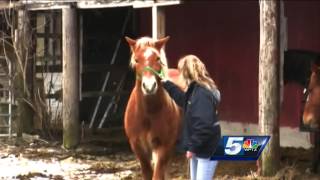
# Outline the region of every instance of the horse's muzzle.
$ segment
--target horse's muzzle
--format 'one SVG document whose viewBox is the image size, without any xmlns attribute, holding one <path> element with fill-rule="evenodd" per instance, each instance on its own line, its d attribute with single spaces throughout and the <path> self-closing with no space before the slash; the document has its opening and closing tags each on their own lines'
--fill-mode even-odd
<svg viewBox="0 0 320 180">
<path fill-rule="evenodd" d="M 157 89 L 158 85 L 157 87 L 157 82 L 155 78 L 154 77 L 153 75 L 152 78 L 143 78 L 142 81 L 142 87 L 141 87 L 144 94 L 147 95 L 152 95 L 156 93 Z"/>
<path fill-rule="evenodd" d="M 304 114 L 303 119 L 303 124 L 310 127 L 310 128 L 314 129 L 318 129 L 319 127 L 319 122 L 316 120 L 315 119 L 313 115 L 309 114 Z"/>
</svg>

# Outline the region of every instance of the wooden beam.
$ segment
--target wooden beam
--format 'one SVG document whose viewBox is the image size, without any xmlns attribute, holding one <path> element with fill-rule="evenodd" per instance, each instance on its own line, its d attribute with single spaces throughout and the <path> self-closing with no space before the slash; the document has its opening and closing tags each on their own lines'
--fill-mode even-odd
<svg viewBox="0 0 320 180">
<path fill-rule="evenodd" d="M 9 2 L 0 2 L 0 9 L 5 9 L 10 7 L 10 6 Z"/>
<path fill-rule="evenodd" d="M 260 39 L 259 62 L 259 98 L 259 123 L 261 135 L 267 135 L 271 136 L 270 140 L 263 152 L 261 156 L 260 173 L 264 176 L 274 176 L 279 169 L 280 165 L 280 146 L 279 137 L 280 93 L 279 80 L 280 76 L 279 71 L 280 58 L 279 53 L 279 34 L 280 29 L 279 16 L 279 2 L 276 0 L 260 0 Z"/>
<path fill-rule="evenodd" d="M 12 1 L 8 0 L 2 0 L 0 3 L 0 9 L 7 9 L 19 7 L 19 3 L 18 0 L 10 0 Z"/>
<path fill-rule="evenodd" d="M 154 39 L 158 39 L 164 37 L 165 35 L 165 12 L 164 7 L 153 6 L 152 9 L 152 36 Z"/>
<path fill-rule="evenodd" d="M 79 74 L 80 72 L 79 81 L 79 91 L 80 101 L 82 101 L 82 79 L 83 75 L 82 77 L 83 71 L 83 59 L 84 43 L 84 34 L 83 17 L 83 13 L 80 13 L 79 18 L 79 49 L 78 54 L 79 52 Z"/>
<path fill-rule="evenodd" d="M 60 65 L 36 65 L 35 68 L 35 72 L 38 73 L 51 73 L 58 72 L 62 72 L 62 66 Z"/>
<path fill-rule="evenodd" d="M 153 1 L 137 1 L 125 2 L 127 1 L 121 2 L 112 2 L 108 1 L 104 2 L 100 1 L 81 1 L 77 3 L 78 8 L 82 9 L 99 8 L 106 8 L 125 7 L 131 6 L 134 8 L 152 8 L 154 5 L 159 6 L 169 6 L 182 4 L 180 0 L 161 1 L 159 1 L 155 0 Z"/>
<path fill-rule="evenodd" d="M 78 42 L 78 35 L 77 12 L 76 8 L 72 7 L 62 8 L 62 24 L 63 64 L 63 112 L 62 116 L 63 122 L 63 144 L 66 149 L 75 148 L 78 144 L 80 139 L 79 126 L 79 75 Z"/>
<path fill-rule="evenodd" d="M 108 8 L 124 7 L 143 8 L 150 8 L 154 6 L 154 5 L 159 6 L 169 6 L 182 4 L 180 0 L 160 1 L 157 2 L 153 1 L 129 1 L 131 2 L 123 1 L 111 1 L 107 0 L 103 1 L 99 0 L 63 0 L 57 1 L 59 0 L 25 0 L 20 2 L 20 4 L 25 5 L 26 5 L 29 10 L 45 10 L 62 9 L 67 7 L 71 2 L 76 7 L 79 9 L 87 9 Z"/>
<path fill-rule="evenodd" d="M 82 71 L 82 73 L 95 72 L 105 72 L 109 71 L 114 72 L 118 72 L 120 71 L 124 73 L 127 71 L 129 71 L 129 67 L 127 66 L 112 65 L 108 64 L 92 64 L 90 65 L 84 65 Z"/>
<path fill-rule="evenodd" d="M 17 56 L 16 57 L 15 65 L 17 73 L 14 77 L 14 85 L 16 88 L 15 97 L 18 102 L 18 123 L 17 133 L 18 137 L 21 137 L 23 132 L 30 133 L 33 129 L 33 120 L 34 112 L 31 106 L 33 98 L 32 88 L 33 84 L 33 71 L 32 66 L 33 68 L 32 49 L 32 41 L 30 21 L 30 16 L 29 12 L 25 9 L 20 9 L 17 14 L 18 20 L 15 39 L 14 42 L 15 52 Z"/>
<path fill-rule="evenodd" d="M 109 97 L 121 95 L 121 96 L 125 95 L 129 95 L 130 92 L 128 91 L 118 91 L 120 92 L 110 91 L 105 92 L 97 91 L 90 91 L 86 92 L 83 92 L 82 95 L 83 98 L 87 98 L 98 97 L 102 96 L 105 97 Z"/>
<path fill-rule="evenodd" d="M 280 68 L 279 66 L 280 72 L 280 105 L 284 104 L 283 103 L 284 81 L 284 76 L 283 78 L 284 68 L 284 54 L 287 49 L 287 19 L 284 12 L 285 9 L 283 0 L 280 0 Z"/>
</svg>

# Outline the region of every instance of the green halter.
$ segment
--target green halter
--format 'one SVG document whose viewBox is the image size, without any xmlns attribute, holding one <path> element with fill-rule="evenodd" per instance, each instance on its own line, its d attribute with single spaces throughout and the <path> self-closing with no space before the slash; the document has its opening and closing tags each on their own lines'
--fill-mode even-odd
<svg viewBox="0 0 320 180">
<path fill-rule="evenodd" d="M 159 72 L 155 70 L 151 67 L 150 66 L 146 66 L 143 70 L 144 71 L 149 71 L 153 73 L 159 77 L 159 78 L 163 79 L 164 77 L 164 72 L 162 68 L 161 69 Z M 139 74 L 137 74 L 136 77 L 137 79 L 141 79 L 141 75 Z"/>
</svg>

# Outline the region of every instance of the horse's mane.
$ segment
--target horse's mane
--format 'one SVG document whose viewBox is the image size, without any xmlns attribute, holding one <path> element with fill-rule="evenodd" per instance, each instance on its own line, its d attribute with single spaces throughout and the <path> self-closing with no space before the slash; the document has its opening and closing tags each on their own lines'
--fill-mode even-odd
<svg viewBox="0 0 320 180">
<path fill-rule="evenodd" d="M 162 65 L 162 69 L 163 67 L 166 72 L 168 66 L 167 64 L 167 60 L 166 55 L 164 49 L 165 48 L 161 48 L 160 53 L 155 47 L 155 40 L 149 37 L 142 37 L 138 39 L 137 39 L 135 47 L 136 49 L 147 48 L 149 47 L 150 48 L 156 53 L 160 56 L 160 60 Z M 134 67 L 136 63 L 135 54 L 134 50 L 132 50 L 132 53 L 130 61 L 130 67 L 134 68 Z"/>
</svg>

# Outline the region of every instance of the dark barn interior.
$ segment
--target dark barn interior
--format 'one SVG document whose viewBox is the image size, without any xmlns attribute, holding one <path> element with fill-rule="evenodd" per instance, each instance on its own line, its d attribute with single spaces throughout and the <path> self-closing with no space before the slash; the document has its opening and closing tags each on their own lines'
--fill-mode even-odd
<svg viewBox="0 0 320 180">
<path fill-rule="evenodd" d="M 81 50 L 82 54 L 81 91 L 82 97 L 80 105 L 80 120 L 93 127 L 103 126 L 107 126 L 111 124 L 122 124 L 122 118 L 127 100 L 134 81 L 133 71 L 129 68 L 130 50 L 124 38 L 124 35 L 130 36 L 134 36 L 134 12 L 132 8 L 108 8 L 106 9 L 82 10 L 81 14 L 83 18 L 82 23 L 83 31 L 82 35 L 83 43 Z M 102 119 L 109 122 L 101 123 Z M 105 82 L 105 88 L 102 87 Z M 100 105 L 96 105 L 101 101 Z"/>
</svg>

